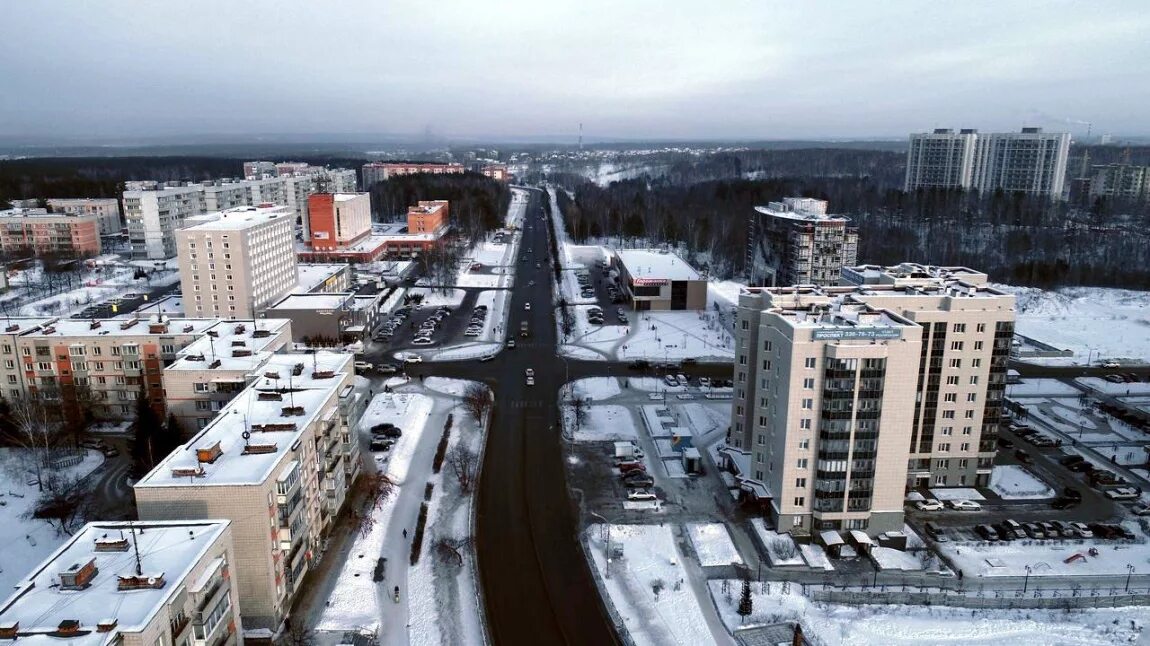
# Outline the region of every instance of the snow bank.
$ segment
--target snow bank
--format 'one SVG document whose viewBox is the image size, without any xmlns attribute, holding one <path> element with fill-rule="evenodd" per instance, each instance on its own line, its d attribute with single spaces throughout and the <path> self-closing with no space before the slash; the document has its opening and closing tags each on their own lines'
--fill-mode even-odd
<svg viewBox="0 0 1150 646">
<path fill-rule="evenodd" d="M 692 523 L 686 525 L 687 532 L 701 565 L 705 567 L 738 564 L 744 563 L 731 538 L 727 527 L 722 523 Z"/>
<path fill-rule="evenodd" d="M 990 479 L 990 488 L 1004 499 L 1013 500 L 1047 499 L 1054 496 L 1055 491 L 1023 467 L 1016 465 L 997 465 L 993 467 Z"/>
</svg>

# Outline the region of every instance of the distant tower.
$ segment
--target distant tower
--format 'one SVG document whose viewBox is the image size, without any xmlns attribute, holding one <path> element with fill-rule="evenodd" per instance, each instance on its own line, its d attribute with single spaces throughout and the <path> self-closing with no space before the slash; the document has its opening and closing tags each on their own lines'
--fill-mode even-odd
<svg viewBox="0 0 1150 646">
<path fill-rule="evenodd" d="M 579 127 L 579 132 L 578 145 L 580 152 L 583 148 L 583 124 L 584 123 L 580 122 Z"/>
</svg>

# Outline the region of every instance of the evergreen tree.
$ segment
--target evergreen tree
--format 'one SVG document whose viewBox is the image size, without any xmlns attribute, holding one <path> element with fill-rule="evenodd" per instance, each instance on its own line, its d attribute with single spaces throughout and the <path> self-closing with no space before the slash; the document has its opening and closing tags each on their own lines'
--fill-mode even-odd
<svg viewBox="0 0 1150 646">
<path fill-rule="evenodd" d="M 151 405 L 146 384 L 142 384 L 137 402 L 134 442 L 132 448 L 133 470 L 133 477 L 139 479 L 147 473 L 167 454 L 163 452 L 163 430 L 161 420 Z"/>
<path fill-rule="evenodd" d="M 741 596 L 737 611 L 741 618 L 741 623 L 753 612 L 753 600 L 751 594 L 751 585 L 749 579 L 744 579 Z"/>
</svg>

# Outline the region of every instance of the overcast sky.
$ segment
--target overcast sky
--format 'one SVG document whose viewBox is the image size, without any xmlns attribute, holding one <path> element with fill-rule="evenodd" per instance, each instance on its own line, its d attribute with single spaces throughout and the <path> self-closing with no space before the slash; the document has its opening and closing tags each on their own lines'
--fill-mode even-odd
<svg viewBox="0 0 1150 646">
<path fill-rule="evenodd" d="M 0 135 L 121 137 L 187 134 L 362 133 L 455 137 L 575 137 L 581 121 L 589 138 L 771 138 L 892 136 L 935 127 L 1017 128 L 1025 124 L 1085 134 L 1084 121 L 1094 122 L 1093 133 L 1150 134 L 1150 7 L 1145 0 L 1076 2 L 716 1 L 624 1 L 530 2 L 393 0 L 281 2 L 0 0 Z"/>
</svg>

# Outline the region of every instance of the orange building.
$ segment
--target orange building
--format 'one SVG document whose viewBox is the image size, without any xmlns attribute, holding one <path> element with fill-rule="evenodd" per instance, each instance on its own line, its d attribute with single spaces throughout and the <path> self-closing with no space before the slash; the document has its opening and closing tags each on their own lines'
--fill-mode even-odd
<svg viewBox="0 0 1150 646">
<path fill-rule="evenodd" d="M 445 200 L 434 200 L 432 201 L 419 201 L 417 206 L 409 207 L 407 215 L 408 234 L 431 234 L 436 233 L 447 226 L 449 221 L 449 202 Z"/>
<path fill-rule="evenodd" d="M 60 213 L 50 213 L 45 209 L 13 209 L 0 212 L 0 249 L 5 253 L 16 254 L 30 252 L 40 255 L 58 253 L 85 256 L 99 255 L 101 251 L 99 222 L 97 215 L 72 215 Z"/>
<path fill-rule="evenodd" d="M 318 193 L 308 196 L 308 230 L 311 249 L 317 252 L 332 251 L 354 245 L 358 241 L 371 234 L 370 200 L 368 193 Z"/>
</svg>

